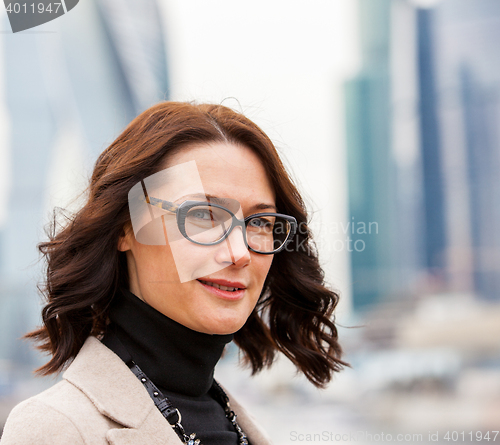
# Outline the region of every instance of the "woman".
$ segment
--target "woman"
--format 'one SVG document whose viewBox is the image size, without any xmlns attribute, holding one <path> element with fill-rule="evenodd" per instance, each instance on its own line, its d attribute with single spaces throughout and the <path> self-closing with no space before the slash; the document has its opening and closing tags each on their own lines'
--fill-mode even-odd
<svg viewBox="0 0 500 445">
<path fill-rule="evenodd" d="M 221 105 L 163 102 L 141 113 L 97 159 L 91 180 L 86 205 L 56 233 L 54 222 L 49 241 L 38 246 L 48 262 L 44 291 L 48 301 L 42 312 L 43 327 L 26 335 L 53 357 L 36 372 L 44 375 L 57 373 L 67 367 L 59 384 L 19 404 L 11 413 L 4 429 L 2 444 L 195 444 L 269 444 L 268 440 L 242 407 L 213 380 L 214 368 L 226 344 L 234 340 L 254 373 L 272 364 L 276 352 L 283 352 L 316 387 L 324 386 L 343 365 L 336 329 L 331 317 L 339 296 L 326 288 L 307 224 L 306 210 L 300 196 L 286 172 L 270 139 L 250 119 Z"/>
</svg>

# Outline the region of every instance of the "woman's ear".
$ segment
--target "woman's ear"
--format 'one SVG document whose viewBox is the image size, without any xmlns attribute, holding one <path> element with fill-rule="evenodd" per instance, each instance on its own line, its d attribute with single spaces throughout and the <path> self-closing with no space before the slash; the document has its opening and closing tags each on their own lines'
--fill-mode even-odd
<svg viewBox="0 0 500 445">
<path fill-rule="evenodd" d="M 127 227 L 122 229 L 122 233 L 120 236 L 118 240 L 118 245 L 117 247 L 119 251 L 125 252 L 129 250 L 131 250 L 131 236 L 134 236 L 132 230 L 129 228 L 131 227 Z"/>
</svg>

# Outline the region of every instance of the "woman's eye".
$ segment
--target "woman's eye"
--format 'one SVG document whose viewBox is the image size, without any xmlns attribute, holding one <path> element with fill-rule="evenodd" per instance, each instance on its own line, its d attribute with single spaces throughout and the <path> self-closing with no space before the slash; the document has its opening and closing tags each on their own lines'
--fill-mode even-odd
<svg viewBox="0 0 500 445">
<path fill-rule="evenodd" d="M 264 229 L 268 230 L 272 230 L 273 224 L 272 226 L 272 222 L 263 218 L 256 218 L 251 220 L 250 220 L 248 224 L 251 228 Z"/>
<path fill-rule="evenodd" d="M 197 219 L 201 219 L 208 220 L 212 219 L 211 216 L 211 212 L 208 210 L 197 210 L 193 212 L 191 212 L 190 216 Z"/>
</svg>

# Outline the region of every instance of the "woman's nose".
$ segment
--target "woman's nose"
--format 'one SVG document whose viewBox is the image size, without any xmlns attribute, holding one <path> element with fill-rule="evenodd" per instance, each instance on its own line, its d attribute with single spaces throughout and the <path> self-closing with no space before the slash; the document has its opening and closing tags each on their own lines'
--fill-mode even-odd
<svg viewBox="0 0 500 445">
<path fill-rule="evenodd" d="M 217 251 L 216 260 L 220 263 L 230 263 L 235 265 L 238 267 L 243 267 L 249 263 L 251 258 L 249 250 L 245 244 L 241 227 L 235 227 L 227 238 L 221 243 L 221 248 Z"/>
</svg>

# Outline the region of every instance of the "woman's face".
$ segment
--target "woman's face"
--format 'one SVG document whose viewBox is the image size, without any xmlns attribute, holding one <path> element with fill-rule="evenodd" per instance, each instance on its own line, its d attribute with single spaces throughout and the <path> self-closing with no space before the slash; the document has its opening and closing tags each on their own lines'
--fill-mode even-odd
<svg viewBox="0 0 500 445">
<path fill-rule="evenodd" d="M 174 215 L 165 215 L 164 227 L 169 242 L 164 245 L 149 245 L 138 243 L 131 228 L 120 240 L 118 249 L 126 252 L 128 265 L 131 292 L 168 317 L 193 330 L 210 334 L 227 334 L 236 332 L 243 326 L 256 304 L 272 262 L 273 255 L 262 255 L 248 250 L 245 245 L 241 229 L 236 227 L 224 242 L 211 246 L 197 245 L 179 235 Z M 230 143 L 215 142 L 190 145 L 169 158 L 163 168 L 169 168 L 195 160 L 205 195 L 221 199 L 228 198 L 238 201 L 241 207 L 238 213 L 232 209 L 239 219 L 260 212 L 275 212 L 275 195 L 260 159 L 247 147 Z M 178 204 L 186 200 L 201 200 L 188 193 L 184 196 L 168 196 L 168 185 L 163 192 L 162 199 L 172 201 Z"/>
</svg>

